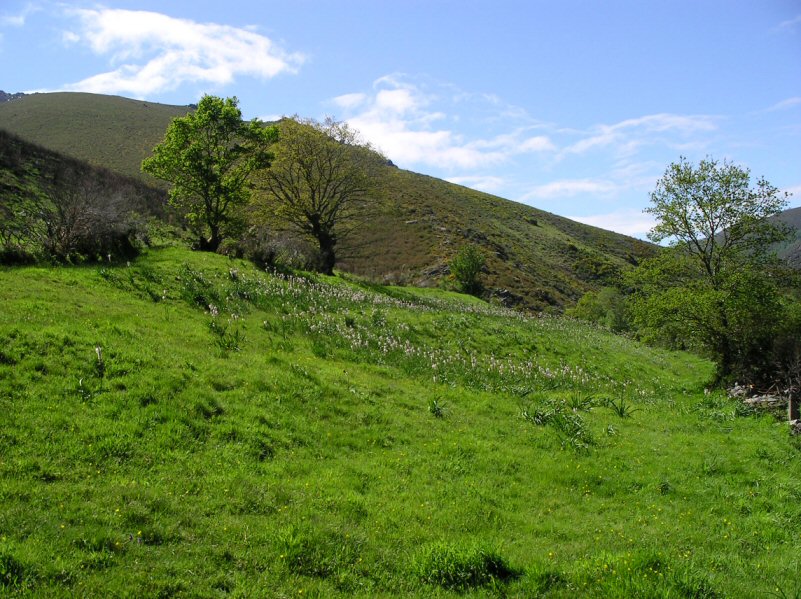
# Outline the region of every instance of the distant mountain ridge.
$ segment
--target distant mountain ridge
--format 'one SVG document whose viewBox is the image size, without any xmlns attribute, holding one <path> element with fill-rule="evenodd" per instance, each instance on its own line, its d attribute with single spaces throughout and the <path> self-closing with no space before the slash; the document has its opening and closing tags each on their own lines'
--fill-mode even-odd
<svg viewBox="0 0 801 599">
<path fill-rule="evenodd" d="M 656 246 L 640 240 L 590 226 L 502 198 L 387 165 L 385 199 L 386 209 L 349 247 L 343 247 L 337 268 L 382 281 L 432 285 L 448 276 L 448 262 L 462 244 L 473 243 L 488 256 L 485 283 L 491 295 L 504 304 L 532 310 L 561 309 L 576 302 L 587 291 L 613 282 L 620 272 L 657 251 Z M 190 106 L 172 106 L 119 97 L 80 93 L 29 94 L 14 101 L 0 104 L 0 127 L 45 148 L 163 187 L 163 183 L 141 174 L 140 164 L 162 138 L 171 120 L 194 109 Z"/>
</svg>

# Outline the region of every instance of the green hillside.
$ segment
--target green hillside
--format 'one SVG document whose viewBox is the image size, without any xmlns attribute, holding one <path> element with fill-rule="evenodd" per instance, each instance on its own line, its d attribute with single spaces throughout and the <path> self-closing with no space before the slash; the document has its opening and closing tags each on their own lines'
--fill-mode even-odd
<svg viewBox="0 0 801 599">
<path fill-rule="evenodd" d="M 359 242 L 366 242 L 362 250 L 355 252 L 355 257 L 343 259 L 342 267 L 369 276 L 426 284 L 443 272 L 448 261 L 463 243 L 473 243 L 479 246 L 489 259 L 486 284 L 505 305 L 539 309 L 573 304 L 587 291 L 614 280 L 619 272 L 655 252 L 654 246 L 635 239 L 572 221 L 531 207 L 430 177 L 390 167 L 388 171 L 390 208 L 382 219 L 377 219 Z"/>
<path fill-rule="evenodd" d="M 163 215 L 166 202 L 166 195 L 162 189 L 145 184 L 140 177 L 129 177 L 101 166 L 95 166 L 72 157 L 27 141 L 0 128 L 0 207 L 7 205 L 12 198 L 18 199 L 33 196 L 38 196 L 46 192 L 44 188 L 56 178 L 59 172 L 69 169 L 102 180 L 109 191 L 121 185 L 132 187 L 131 207 L 144 213 Z"/>
<path fill-rule="evenodd" d="M 655 251 L 652 245 L 628 237 L 581 224 L 527 206 L 419 174 L 388 166 L 384 212 L 343 253 L 339 267 L 378 280 L 405 281 L 423 285 L 435 285 L 444 278 L 447 263 L 461 245 L 470 241 L 481 247 L 488 257 L 487 287 L 504 304 L 533 309 L 560 308 L 573 303 L 586 292 L 615 278 L 616 273 Z M 35 94 L 0 104 L 0 126 L 40 145 L 133 176 L 139 176 L 140 162 L 161 139 L 171 118 L 186 113 L 189 107 L 169 106 L 94 94 Z"/>
<path fill-rule="evenodd" d="M 43 597 L 292 596 L 729 597 L 798 596 L 801 510 L 801 447 L 788 436 L 786 424 L 755 415 L 718 393 L 703 393 L 713 365 L 687 354 L 660 352 L 578 323 L 556 318 L 529 318 L 445 291 L 374 286 L 335 278 L 267 275 L 238 260 L 175 249 L 151 250 L 128 267 L 0 268 L 0 594 Z"/>
<path fill-rule="evenodd" d="M 801 207 L 787 210 L 781 213 L 776 219 L 794 228 L 795 229 L 790 238 L 776 247 L 777 254 L 797 269 L 801 269 Z"/>
<path fill-rule="evenodd" d="M 166 218 L 166 194 L 164 190 L 149 186 L 140 179 L 128 177 L 105 168 L 92 165 L 31 143 L 0 128 L 0 263 L 9 264 L 34 261 L 38 259 L 69 260 L 77 256 L 93 259 L 99 256 L 121 259 L 135 255 L 137 246 L 148 238 L 147 223 Z"/>
<path fill-rule="evenodd" d="M 192 109 L 188 106 L 172 106 L 114 96 L 61 92 L 62 93 L 30 94 L 9 102 L 0 103 L 0 129 L 4 129 L 41 146 L 95 165 L 105 167 L 124 175 L 139 178 L 146 177 L 140 171 L 141 161 L 149 155 L 154 145 L 162 139 L 167 126 L 174 117 L 183 115 Z M 150 185 L 156 182 L 151 179 L 145 179 Z"/>
</svg>

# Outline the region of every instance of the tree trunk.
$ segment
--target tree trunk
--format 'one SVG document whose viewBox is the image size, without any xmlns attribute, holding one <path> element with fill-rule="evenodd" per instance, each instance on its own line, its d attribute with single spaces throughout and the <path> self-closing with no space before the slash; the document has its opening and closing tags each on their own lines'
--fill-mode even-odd
<svg viewBox="0 0 801 599">
<path fill-rule="evenodd" d="M 211 231 L 211 236 L 208 238 L 201 236 L 199 242 L 199 248 L 201 251 L 216 252 L 222 242 L 222 238 L 219 227 L 210 227 Z"/>
<path fill-rule="evenodd" d="M 335 250 L 336 240 L 335 236 L 325 233 L 318 234 L 318 239 L 320 254 L 320 269 L 323 274 L 329 275 L 333 275 L 333 271 L 336 261 Z"/>
</svg>

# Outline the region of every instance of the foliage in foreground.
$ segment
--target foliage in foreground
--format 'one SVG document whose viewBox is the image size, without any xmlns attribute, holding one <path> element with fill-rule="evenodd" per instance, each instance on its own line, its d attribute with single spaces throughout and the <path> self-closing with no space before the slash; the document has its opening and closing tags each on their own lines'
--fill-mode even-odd
<svg viewBox="0 0 801 599">
<path fill-rule="evenodd" d="M 654 242 L 670 241 L 670 246 L 622 275 L 617 287 L 588 292 L 568 314 L 575 317 L 597 323 L 613 331 L 632 330 L 640 339 L 670 347 L 693 350 L 714 360 L 717 365 L 717 383 L 729 384 L 735 381 L 765 389 L 778 386 L 789 393 L 801 392 L 801 327 L 797 314 L 799 310 L 799 276 L 780 263 L 771 252 L 774 244 L 788 236 L 788 228 L 775 218 L 786 204 L 786 196 L 761 178 L 752 187 L 748 170 L 729 163 L 703 159 L 697 167 L 683 159 L 669 166 L 652 195 L 648 212 L 656 216 L 656 225 L 648 235 Z"/>
<path fill-rule="evenodd" d="M 772 219 L 786 206 L 786 196 L 762 177 L 752 186 L 749 171 L 726 161 L 702 160 L 696 167 L 682 158 L 678 163 L 671 164 L 651 194 L 651 206 L 645 210 L 658 221 L 648 236 L 655 242 L 670 240 L 671 250 L 645 262 L 628 276 L 628 283 L 634 290 L 631 306 L 633 321 L 643 336 L 669 338 L 675 343 L 694 344 L 712 356 L 718 366 L 717 379 L 722 382 L 737 380 L 764 385 L 775 381 L 775 365 L 771 364 L 771 346 L 786 315 L 777 278 L 780 268 L 769 252 L 771 245 L 787 237 L 788 230 Z"/>
<path fill-rule="evenodd" d="M 588 596 L 735 597 L 797 592 L 799 541 L 794 527 L 801 516 L 799 448 L 772 418 L 752 415 L 720 394 L 702 392 L 714 365 L 685 354 L 656 351 L 578 323 L 552 318 L 531 319 L 444 291 L 374 287 L 306 275 L 271 276 L 220 256 L 164 249 L 141 257 L 129 267 L 1 270 L 0 337 L 0 593 L 37 596 L 377 596 Z"/>
</svg>

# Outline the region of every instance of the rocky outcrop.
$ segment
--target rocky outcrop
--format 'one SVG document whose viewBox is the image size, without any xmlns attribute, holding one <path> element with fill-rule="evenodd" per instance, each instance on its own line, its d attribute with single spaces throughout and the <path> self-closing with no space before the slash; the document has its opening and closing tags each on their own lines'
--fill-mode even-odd
<svg viewBox="0 0 801 599">
<path fill-rule="evenodd" d="M 782 392 L 766 393 L 762 394 L 756 393 L 752 387 L 735 384 L 728 392 L 729 396 L 740 400 L 747 406 L 755 411 L 768 412 L 780 419 L 789 421 L 792 434 L 801 434 L 801 418 L 799 418 L 799 399 L 795 390 L 791 389 Z"/>
<path fill-rule="evenodd" d="M 8 93 L 0 90 L 0 103 L 9 101 L 17 99 L 22 97 L 26 94 L 22 93 Z"/>
</svg>

